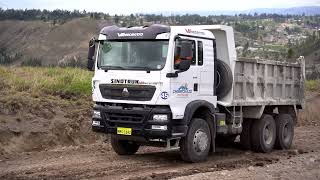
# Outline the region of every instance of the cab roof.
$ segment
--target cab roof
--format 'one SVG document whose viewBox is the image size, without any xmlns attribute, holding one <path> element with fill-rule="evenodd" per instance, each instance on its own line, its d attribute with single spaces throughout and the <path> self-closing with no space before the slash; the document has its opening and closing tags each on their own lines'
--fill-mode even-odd
<svg viewBox="0 0 320 180">
<path fill-rule="evenodd" d="M 109 26 L 105 27 L 101 30 L 100 34 L 106 35 L 107 40 L 118 39 L 156 39 L 157 35 L 164 33 L 168 33 L 171 31 L 169 26 L 157 24 L 156 24 L 149 26 L 131 27 L 127 27 Z"/>
</svg>

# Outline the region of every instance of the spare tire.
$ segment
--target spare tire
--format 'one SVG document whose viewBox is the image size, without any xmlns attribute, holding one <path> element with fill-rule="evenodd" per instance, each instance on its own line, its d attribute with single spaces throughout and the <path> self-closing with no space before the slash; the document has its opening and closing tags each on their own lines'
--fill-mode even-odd
<svg viewBox="0 0 320 180">
<path fill-rule="evenodd" d="M 217 75 L 216 82 L 216 94 L 218 98 L 219 99 L 224 97 L 228 94 L 232 87 L 233 79 L 233 77 L 231 69 L 228 64 L 218 59 L 215 61 L 217 70 L 216 75 Z"/>
</svg>

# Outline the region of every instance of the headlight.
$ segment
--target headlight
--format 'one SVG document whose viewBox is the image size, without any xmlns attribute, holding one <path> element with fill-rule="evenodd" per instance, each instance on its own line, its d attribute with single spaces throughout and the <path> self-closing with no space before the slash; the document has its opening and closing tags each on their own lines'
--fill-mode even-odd
<svg viewBox="0 0 320 180">
<path fill-rule="evenodd" d="M 168 119 L 168 115 L 166 114 L 157 114 L 153 115 L 153 120 L 156 121 L 167 121 Z"/>
<path fill-rule="evenodd" d="M 93 114 L 93 118 L 101 119 L 101 112 L 99 111 L 95 111 L 94 109 Z"/>
<path fill-rule="evenodd" d="M 161 126 L 157 125 L 153 125 L 152 124 L 151 129 L 157 130 L 161 130 L 166 131 L 168 129 L 167 126 L 168 125 Z"/>
<path fill-rule="evenodd" d="M 100 121 L 92 121 L 92 126 L 100 126 Z"/>
</svg>

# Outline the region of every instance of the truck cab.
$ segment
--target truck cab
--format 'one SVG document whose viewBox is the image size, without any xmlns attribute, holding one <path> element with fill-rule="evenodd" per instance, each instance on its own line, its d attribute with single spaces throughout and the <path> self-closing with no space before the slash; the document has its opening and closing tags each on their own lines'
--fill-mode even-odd
<svg viewBox="0 0 320 180">
<path fill-rule="evenodd" d="M 141 145 L 160 146 L 170 149 L 180 149 L 181 155 L 184 160 L 191 162 L 197 162 L 205 160 L 210 150 L 215 151 L 215 139 L 218 134 L 240 134 L 242 130 L 242 107 L 233 104 L 234 95 L 233 84 L 234 78 L 232 70 L 234 70 L 236 57 L 232 28 L 225 26 L 210 26 L 210 30 L 203 26 L 168 26 L 155 24 L 150 26 L 138 27 L 125 27 L 109 26 L 102 29 L 97 39 L 92 39 L 89 44 L 88 63 L 88 68 L 94 70 L 94 76 L 92 80 L 92 98 L 95 103 L 93 110 L 92 129 L 96 132 L 111 134 L 111 143 L 114 150 L 120 155 L 134 154 Z M 228 116 L 231 121 L 232 126 L 227 122 Z M 219 74 L 218 68 L 223 70 Z M 223 64 L 217 68 L 218 63 Z"/>
</svg>

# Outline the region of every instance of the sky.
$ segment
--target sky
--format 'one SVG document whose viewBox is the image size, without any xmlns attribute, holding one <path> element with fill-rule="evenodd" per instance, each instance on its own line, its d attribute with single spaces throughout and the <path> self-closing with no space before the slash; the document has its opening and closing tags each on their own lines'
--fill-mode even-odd
<svg viewBox="0 0 320 180">
<path fill-rule="evenodd" d="M 8 8 L 23 9 L 46 9 L 51 10 L 58 9 L 75 10 L 73 9 L 81 10 L 103 12 L 113 14 L 147 13 L 166 11 L 164 12 L 193 11 L 200 11 L 235 10 L 237 11 L 258 8 L 285 8 L 301 6 L 320 6 L 320 0 L 191 0 L 193 1 L 185 0 L 161 0 L 157 1 L 147 0 L 0 0 L 0 6 L 4 9 Z"/>
</svg>

